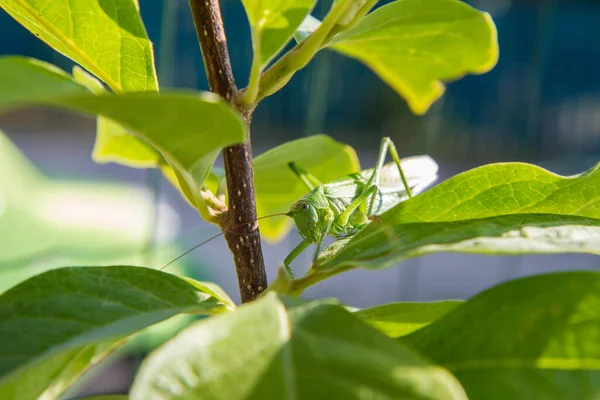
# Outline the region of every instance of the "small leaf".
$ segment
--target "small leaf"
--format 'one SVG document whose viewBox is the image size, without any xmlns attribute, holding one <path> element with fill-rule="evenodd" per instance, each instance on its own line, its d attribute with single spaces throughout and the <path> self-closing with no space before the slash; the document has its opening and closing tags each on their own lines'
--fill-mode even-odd
<svg viewBox="0 0 600 400">
<path fill-rule="evenodd" d="M 366 322 L 388 336 L 395 338 L 406 335 L 423 327 L 433 322 L 451 310 L 462 304 L 462 301 L 456 300 L 448 300 L 444 301 L 439 301 L 420 303 L 393 303 L 360 310 L 353 313 Z"/>
<path fill-rule="evenodd" d="M 0 111 L 32 104 L 41 104 L 91 114 L 103 115 L 129 129 L 139 139 L 149 144 L 161 154 L 175 171 L 180 185 L 184 186 L 185 193 L 189 195 L 188 200 L 198 208 L 204 203 L 199 191 L 219 152 L 223 147 L 244 141 L 246 127 L 239 114 L 213 93 L 185 91 L 160 94 L 148 92 L 96 96 L 63 72 L 48 64 L 35 60 L 18 57 L 0 57 Z"/>
<path fill-rule="evenodd" d="M 455 80 L 467 73 L 483 73 L 489 71 L 498 61 L 498 49 L 496 29 L 491 17 L 486 13 L 481 12 L 458 0 L 399 0 L 381 7 L 368 15 L 354 27 L 335 36 L 328 46 L 341 53 L 362 61 L 405 99 L 413 112 L 417 114 L 424 114 L 429 108 L 444 92 L 443 81 Z"/>
<path fill-rule="evenodd" d="M 400 340 L 452 371 L 460 380 L 471 400 L 540 399 L 594 399 L 600 392 L 600 275 L 596 272 L 569 272 L 530 277 L 508 282 L 485 291 L 426 327 Z"/>
<path fill-rule="evenodd" d="M 292 37 L 297 28 L 308 14 L 314 6 L 315 0 L 297 0 L 293 1 L 271 0 L 242 0 L 251 28 L 253 48 L 260 61 L 259 64 L 261 71 L 285 45 Z"/>
<path fill-rule="evenodd" d="M 462 389 L 453 377 L 444 370 L 428 363 L 411 351 L 381 334 L 341 307 L 333 304 L 314 302 L 287 310 L 274 294 L 268 294 L 263 298 L 242 307 L 238 311 L 199 322 L 184 331 L 150 355 L 143 363 L 130 392 L 131 399 L 202 399 L 206 398 L 230 400 L 245 399 L 370 399 L 374 398 L 447 399 L 466 399 Z"/>
<path fill-rule="evenodd" d="M 157 167 L 161 159 L 160 154 L 149 145 L 128 132 L 126 128 L 119 124 L 105 117 L 99 116 L 97 119 L 97 128 L 96 139 L 92 155 L 93 160 L 98 163 L 103 163 L 114 162 L 134 168 L 150 168 Z M 94 77 L 76 65 L 73 69 L 73 77 L 79 83 L 85 86 L 94 93 L 100 95 L 108 94 L 101 83 Z"/>
<path fill-rule="evenodd" d="M 108 92 L 102 82 L 82 68 L 77 65 L 73 66 L 72 73 L 74 80 L 84 86 L 93 93 L 99 95 L 103 95 L 108 93 Z"/>
<path fill-rule="evenodd" d="M 149 145 L 134 136 L 123 126 L 104 117 L 98 117 L 96 138 L 92 154 L 92 159 L 97 163 L 106 163 L 113 162 L 133 168 L 150 168 L 157 167 L 162 158 L 160 154 Z"/>
<path fill-rule="evenodd" d="M 274 148 L 256 157 L 254 161 L 255 184 L 257 196 L 257 207 L 258 215 L 262 216 L 289 211 L 290 206 L 310 191 L 292 171 L 288 166 L 288 162 L 293 162 L 316 177 L 322 182 L 328 182 L 347 174 L 360 170 L 358 159 L 355 152 L 350 146 L 337 142 L 325 135 L 316 135 L 292 141 Z M 266 240 L 275 242 L 281 239 L 293 227 L 293 221 L 288 217 L 275 217 L 259 221 L 261 233 Z"/>
<path fill-rule="evenodd" d="M 158 89 L 152 46 L 148 38 L 135 3 L 131 0 L 100 1 L 96 0 L 0 0 L 0 7 L 31 32 L 57 51 L 70 58 L 98 77 L 116 92 L 147 91 L 154 91 Z"/>
<path fill-rule="evenodd" d="M 67 388 L 92 364 L 97 362 L 105 356 L 126 337 L 146 327 L 181 313 L 219 313 L 234 307 L 231 300 L 221 295 L 215 298 L 216 289 L 202 290 L 205 284 L 193 284 L 188 280 L 155 270 L 140 267 L 117 266 L 113 267 L 73 267 L 57 269 L 35 276 L 0 295 L 0 393 L 0 399 L 36 399 L 43 393 L 59 394 Z"/>
</svg>

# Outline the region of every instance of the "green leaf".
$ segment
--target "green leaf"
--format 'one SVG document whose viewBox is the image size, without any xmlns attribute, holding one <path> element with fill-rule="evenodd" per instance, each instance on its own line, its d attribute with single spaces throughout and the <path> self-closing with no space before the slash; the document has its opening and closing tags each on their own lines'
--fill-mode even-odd
<svg viewBox="0 0 600 400">
<path fill-rule="evenodd" d="M 287 165 L 291 160 L 323 182 L 328 182 L 347 174 L 361 170 L 355 151 L 350 146 L 337 142 L 325 135 L 315 135 L 292 141 L 274 148 L 256 157 L 254 161 L 255 184 L 257 196 L 257 211 L 259 216 L 263 216 L 278 213 L 287 212 L 293 203 L 310 191 Z M 288 217 L 275 217 L 259 221 L 261 233 L 266 240 L 274 242 L 280 240 L 293 227 L 293 221 Z"/>
<path fill-rule="evenodd" d="M 97 134 L 92 153 L 92 159 L 97 163 L 106 163 L 113 162 L 133 168 L 153 168 L 158 166 L 162 158 L 159 152 L 133 135 L 123 126 L 104 117 L 98 117 L 97 124 Z"/>
<path fill-rule="evenodd" d="M 498 61 L 498 50 L 496 29 L 491 17 L 486 13 L 481 12 L 458 0 L 399 0 L 382 7 L 365 17 L 354 27 L 335 36 L 328 46 L 341 53 L 357 59 L 369 67 L 406 100 L 411 110 L 417 114 L 424 114 L 429 108 L 444 92 L 443 81 L 454 80 L 468 73 L 483 73 L 489 71 Z"/>
<path fill-rule="evenodd" d="M 68 389 L 87 371 L 109 355 L 122 344 L 123 340 L 107 340 L 96 344 L 75 346 L 35 362 L 9 375 L 3 376 L 0 380 L 0 394 L 5 400 L 53 399 L 57 398 Z"/>
<path fill-rule="evenodd" d="M 136 5 L 132 0 L 115 0 L 109 1 L 87 0 L 0 0 L 0 7 L 26 28 L 57 51 L 70 58 L 98 77 L 116 92 L 145 91 L 154 91 L 158 89 L 152 46 L 148 38 Z"/>
<path fill-rule="evenodd" d="M 412 352 L 368 326 L 340 306 L 315 302 L 287 310 L 274 294 L 269 294 L 261 299 L 239 308 L 236 312 L 202 321 L 185 330 L 149 356 L 142 365 L 130 392 L 132 399 L 271 399 L 361 399 L 384 398 L 436 399 L 466 399 L 462 389 L 447 371 L 428 363 Z"/>
<path fill-rule="evenodd" d="M 358 316 L 364 321 L 388 336 L 395 338 L 406 335 L 423 327 L 431 323 L 458 306 L 463 302 L 458 300 L 447 300 L 445 301 L 439 301 L 419 303 L 395 303 L 382 305 L 357 311 L 354 314 Z"/>
<path fill-rule="evenodd" d="M 200 208 L 203 203 L 200 190 L 219 151 L 224 147 L 244 140 L 246 127 L 239 115 L 225 102 L 212 93 L 187 91 L 160 94 L 148 92 L 113 95 L 95 95 L 63 72 L 48 64 L 35 60 L 18 57 L 5 57 L 0 59 L 0 111 L 31 104 L 39 104 L 92 114 L 99 114 L 117 122 L 131 131 L 139 139 L 148 143 L 162 155 L 174 170 L 191 203 Z"/>
<path fill-rule="evenodd" d="M 409 258 L 440 252 L 454 252 L 492 254 L 585 253 L 600 254 L 600 164 L 584 174 L 567 177 L 560 176 L 533 165 L 521 163 L 499 163 L 479 167 L 458 175 L 423 193 L 390 209 L 355 235 L 338 240 L 322 253 L 317 263 L 304 278 L 295 281 L 293 291 L 299 291 L 313 283 L 352 268 L 383 269 Z"/>
<path fill-rule="evenodd" d="M 519 163 L 499 163 L 476 168 L 456 176 L 411 200 L 400 204 L 381 216 L 379 221 L 368 226 L 352 238 L 344 250 L 322 264 L 323 268 L 339 267 L 342 263 L 351 262 L 366 268 L 381 268 L 413 256 L 442 251 L 452 251 L 491 254 L 553 253 L 560 252 L 584 252 L 598 254 L 600 233 L 600 164 L 584 174 L 568 177 L 557 175 L 534 165 Z"/>
<path fill-rule="evenodd" d="M 292 37 L 297 28 L 308 14 L 314 6 L 315 0 L 297 0 L 293 1 L 281 0 L 242 0 L 251 28 L 253 46 L 255 57 L 258 57 L 260 69 L 261 71 L 285 45 Z"/>
<path fill-rule="evenodd" d="M 170 274 L 142 267 L 117 266 L 113 267 L 73 267 L 57 269 L 35 276 L 0 295 L 0 388 L 0 398 L 25 400 L 38 398 L 44 393 L 51 398 L 65 390 L 90 366 L 103 358 L 126 337 L 146 327 L 181 313 L 220 313 L 234 307 L 230 299 L 222 296 L 214 297 L 215 290 L 201 291 L 203 283 L 196 285 Z"/>
<path fill-rule="evenodd" d="M 128 400 L 130 396 L 126 395 L 96 395 L 94 396 L 88 396 L 75 399 L 77 400 Z"/>
<path fill-rule="evenodd" d="M 97 128 L 96 139 L 92 155 L 93 160 L 98 163 L 103 163 L 114 162 L 134 168 L 152 168 L 158 166 L 162 158 L 160 154 L 149 145 L 129 133 L 125 127 L 105 117 L 99 116 L 97 119 Z M 94 77 L 76 65 L 73 69 L 73 78 L 79 83 L 85 86 L 91 91 L 96 94 L 101 95 L 107 94 L 102 84 Z"/>
<path fill-rule="evenodd" d="M 499 285 L 478 295 L 433 323 L 401 340 L 451 371 L 459 378 L 471 400 L 540 399 L 596 399 L 600 391 L 600 274 L 593 272 L 567 272 L 524 278 Z"/>
</svg>

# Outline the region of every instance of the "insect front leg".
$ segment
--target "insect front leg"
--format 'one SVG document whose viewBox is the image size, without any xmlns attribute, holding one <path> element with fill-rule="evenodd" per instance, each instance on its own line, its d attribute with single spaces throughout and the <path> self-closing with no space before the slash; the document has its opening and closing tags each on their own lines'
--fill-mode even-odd
<svg viewBox="0 0 600 400">
<path fill-rule="evenodd" d="M 307 248 L 311 243 L 306 240 L 303 240 L 298 246 L 291 251 L 289 255 L 285 258 L 284 263 L 284 265 L 290 276 L 294 277 L 293 271 L 292 270 L 290 266 L 293 260 Z"/>
<path fill-rule="evenodd" d="M 326 228 L 322 233 L 319 242 L 317 243 L 317 247 L 313 256 L 313 260 L 312 262 L 313 266 L 316 265 L 317 260 L 320 254 L 323 243 L 327 234 L 330 230 L 333 223 L 333 218 L 332 216 L 326 220 Z"/>
</svg>

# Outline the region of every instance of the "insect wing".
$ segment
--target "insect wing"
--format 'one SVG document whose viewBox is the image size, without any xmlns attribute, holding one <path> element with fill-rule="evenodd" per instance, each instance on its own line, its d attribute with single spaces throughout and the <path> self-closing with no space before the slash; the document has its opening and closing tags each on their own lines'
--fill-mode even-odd
<svg viewBox="0 0 600 400">
<path fill-rule="evenodd" d="M 407 180 L 408 184 L 411 189 L 413 196 L 423 191 L 437 180 L 439 167 L 437 163 L 430 157 L 425 155 L 408 158 L 402 161 L 401 164 Z"/>
<path fill-rule="evenodd" d="M 439 167 L 437 163 L 430 157 L 426 155 L 422 155 L 405 158 L 401 160 L 401 165 L 407 181 L 413 195 L 415 195 L 423 191 L 437 179 Z M 391 193 L 406 192 L 403 184 L 396 164 L 392 162 L 385 165 L 380 172 L 380 183 L 379 188 L 382 194 Z"/>
</svg>

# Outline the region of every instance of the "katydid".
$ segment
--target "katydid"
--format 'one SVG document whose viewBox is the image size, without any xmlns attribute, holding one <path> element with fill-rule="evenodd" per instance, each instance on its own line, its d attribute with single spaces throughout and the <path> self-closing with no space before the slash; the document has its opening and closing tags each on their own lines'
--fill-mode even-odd
<svg viewBox="0 0 600 400">
<path fill-rule="evenodd" d="M 293 163 L 288 164 L 293 172 L 306 184 L 310 191 L 307 195 L 293 204 L 287 215 L 292 218 L 303 240 L 284 260 L 284 266 L 292 276 L 290 263 L 312 243 L 318 244 L 313 259 L 313 264 L 317 260 L 326 235 L 337 237 L 353 235 L 378 215 L 422 191 L 437 179 L 438 164 L 428 156 L 418 156 L 405 159 L 401 162 L 393 142 L 387 137 L 382 140 L 377 162 L 374 168 L 345 176 L 330 183 L 322 184 L 314 177 Z M 383 165 L 388 151 L 394 162 Z M 406 175 L 403 170 L 403 165 L 408 170 Z"/>
<path fill-rule="evenodd" d="M 401 162 L 393 142 L 385 136 L 381 143 L 377 162 L 374 168 L 347 175 L 325 185 L 292 161 L 288 165 L 292 170 L 306 185 L 311 192 L 293 204 L 288 212 L 264 216 L 257 219 L 285 215 L 292 218 L 303 240 L 284 260 L 284 265 L 288 272 L 293 276 L 290 266 L 291 262 L 312 243 L 318 244 L 313 259 L 313 264 L 317 260 L 326 235 L 337 237 L 354 235 L 373 219 L 387 210 L 421 192 L 437 179 L 438 164 L 428 156 L 418 156 L 406 158 Z M 161 268 L 162 269 L 199 247 L 223 234 L 221 232 L 187 251 Z M 388 151 L 394 162 L 383 165 Z"/>
</svg>

